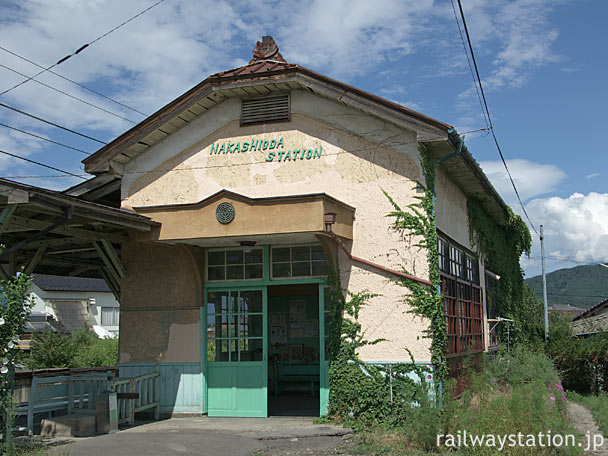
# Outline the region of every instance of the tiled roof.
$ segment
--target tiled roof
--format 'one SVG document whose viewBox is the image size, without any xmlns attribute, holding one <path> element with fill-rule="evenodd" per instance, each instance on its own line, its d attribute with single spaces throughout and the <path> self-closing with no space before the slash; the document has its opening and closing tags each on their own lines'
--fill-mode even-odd
<svg viewBox="0 0 608 456">
<path fill-rule="evenodd" d="M 59 276 L 43 274 L 35 274 L 33 278 L 34 284 L 44 291 L 71 291 L 94 292 L 111 292 L 105 281 L 101 279 L 76 277 Z"/>
<path fill-rule="evenodd" d="M 241 67 L 220 72 L 213 75 L 210 77 L 217 78 L 226 78 L 236 76 L 254 74 L 262 74 L 274 71 L 283 71 L 291 69 L 297 69 L 299 65 L 271 60 L 257 61 Z"/>
</svg>

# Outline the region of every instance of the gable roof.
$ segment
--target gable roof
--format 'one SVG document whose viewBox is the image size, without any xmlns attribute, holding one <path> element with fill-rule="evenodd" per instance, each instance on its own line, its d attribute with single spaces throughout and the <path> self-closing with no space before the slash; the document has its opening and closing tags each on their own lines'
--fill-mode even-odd
<svg viewBox="0 0 608 456">
<path fill-rule="evenodd" d="M 110 293 L 111 291 L 104 279 L 76 277 L 49 275 L 50 274 L 33 274 L 33 280 L 34 284 L 44 291 L 59 291 L 82 292 L 105 292 Z"/>
<path fill-rule="evenodd" d="M 270 60 L 263 60 L 212 75 L 112 141 L 82 161 L 86 172 L 93 173 L 109 171 L 109 161 L 118 158 L 118 162 L 125 162 L 183 126 L 224 99 L 232 97 L 250 97 L 263 95 L 275 91 L 282 91 L 300 88 L 306 88 L 316 92 L 323 92 L 328 96 L 332 95 L 341 101 L 359 108 L 374 106 L 384 112 L 385 116 L 396 122 L 408 120 L 418 125 L 423 130 L 428 129 L 427 138 L 437 138 L 440 131 L 447 139 L 447 131 L 451 126 L 386 99 L 328 77 L 296 64 Z"/>
<path fill-rule="evenodd" d="M 465 146 L 458 147 L 461 138 L 450 125 L 368 92 L 328 77 L 296 64 L 286 62 L 278 52 L 278 48 L 271 37 L 264 37 L 264 43 L 257 42 L 254 57 L 249 64 L 212 75 L 91 155 L 83 160 L 85 171 L 93 174 L 110 173 L 121 174 L 123 165 L 227 98 L 259 97 L 276 92 L 303 89 L 344 104 L 416 132 L 419 142 L 429 149 L 436 160 L 455 155 L 453 151 L 460 150 L 459 156 L 440 165 L 465 193 L 469 197 L 480 199 L 491 215 L 500 222 L 508 216 L 507 206 Z M 265 43 L 270 44 L 268 48 L 272 54 L 267 58 L 261 58 L 260 47 Z"/>
<path fill-rule="evenodd" d="M 608 307 L 608 298 L 606 298 L 606 299 L 595 305 L 583 312 L 581 314 L 574 318 L 574 320 L 578 320 L 593 316 L 600 310 L 605 307 Z"/>
</svg>

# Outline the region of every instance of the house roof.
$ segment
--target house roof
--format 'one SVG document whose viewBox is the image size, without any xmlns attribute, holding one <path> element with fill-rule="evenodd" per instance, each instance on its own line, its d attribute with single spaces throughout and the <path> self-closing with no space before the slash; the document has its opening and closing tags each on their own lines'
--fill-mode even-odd
<svg viewBox="0 0 608 456">
<path fill-rule="evenodd" d="M 573 319 L 571 326 L 573 331 L 575 335 L 587 335 L 604 332 L 608 332 L 608 314 L 601 314 L 603 315 L 593 316 L 581 319 L 577 318 Z"/>
<path fill-rule="evenodd" d="M 583 309 L 569 305 L 565 304 L 554 304 L 548 308 L 548 310 L 553 311 L 566 312 L 564 311 L 573 312 L 579 312 L 579 313 L 583 312 Z"/>
<path fill-rule="evenodd" d="M 581 314 L 574 318 L 574 320 L 577 320 L 584 319 L 593 315 L 600 310 L 605 307 L 608 307 L 608 298 L 606 298 L 606 299 L 602 301 L 594 306 L 581 313 Z"/>
<path fill-rule="evenodd" d="M 33 280 L 34 284 L 44 291 L 59 291 L 82 292 L 112 292 L 103 279 L 64 276 L 60 276 L 45 274 L 33 274 Z"/>
</svg>

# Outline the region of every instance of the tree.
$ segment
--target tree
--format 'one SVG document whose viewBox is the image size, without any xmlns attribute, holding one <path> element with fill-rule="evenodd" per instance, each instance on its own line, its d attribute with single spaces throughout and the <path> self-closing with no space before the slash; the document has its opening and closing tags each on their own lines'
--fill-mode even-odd
<svg viewBox="0 0 608 456">
<path fill-rule="evenodd" d="M 29 297 L 29 291 L 32 278 L 21 272 L 7 280 L 0 281 L 0 397 L 0 410 L 4 418 L 5 445 L 12 445 L 11 432 L 14 419 L 12 390 L 13 384 L 15 363 L 20 354 L 20 350 L 16 345 L 29 315 L 33 303 Z"/>
</svg>

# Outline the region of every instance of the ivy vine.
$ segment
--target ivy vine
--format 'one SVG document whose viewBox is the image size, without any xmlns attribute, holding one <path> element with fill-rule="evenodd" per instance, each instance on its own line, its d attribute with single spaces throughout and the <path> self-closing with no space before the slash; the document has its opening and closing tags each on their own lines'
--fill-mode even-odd
<svg viewBox="0 0 608 456">
<path fill-rule="evenodd" d="M 355 428 L 368 425 L 381 424 L 396 425 L 411 417 L 413 409 L 418 409 L 422 405 L 428 405 L 432 399 L 427 381 L 430 372 L 426 366 L 416 365 L 410 352 L 411 363 L 402 363 L 390 365 L 376 365 L 363 362 L 356 351 L 363 346 L 377 344 L 384 339 L 366 340 L 358 319 L 360 310 L 369 300 L 377 295 L 369 292 L 353 293 L 341 289 L 338 276 L 333 270 L 329 272 L 326 309 L 330 316 L 326 329 L 330 365 L 329 372 L 329 381 L 330 391 L 328 412 L 331 417 L 340 419 Z"/>
<path fill-rule="evenodd" d="M 435 384 L 436 388 L 447 379 L 448 369 L 445 355 L 447 346 L 446 324 L 441 296 L 439 292 L 441 281 L 439 270 L 437 236 L 435 221 L 434 196 L 435 174 L 435 167 L 427 150 L 421 147 L 419 150 L 423 174 L 426 186 L 417 181 L 416 188 L 423 191 L 423 195 L 415 195 L 416 202 L 408 205 L 407 210 L 403 210 L 392 197 L 384 192 L 395 209 L 387 215 L 394 218 L 393 227 L 412 236 L 417 236 L 419 240 L 413 245 L 424 249 L 427 253 L 430 287 L 410 279 L 401 278 L 396 281 L 408 289 L 411 293 L 406 297 L 406 301 L 411 307 L 410 312 L 428 319 L 429 325 L 424 336 L 431 339 L 431 359 L 435 374 Z"/>
<path fill-rule="evenodd" d="M 503 223 L 498 223 L 488 212 L 481 201 L 471 198 L 468 202 L 469 233 L 471 245 L 483 256 L 486 268 L 499 275 L 501 279 L 495 283 L 495 311 L 498 316 L 515 320 L 511 325 L 511 337 L 516 341 L 524 342 L 531 337 L 530 318 L 524 294 L 524 282 L 523 271 L 520 265 L 520 258 L 523 253 L 529 254 L 531 246 L 531 236 L 528 228 L 522 219 L 507 207 L 507 215 Z"/>
</svg>

